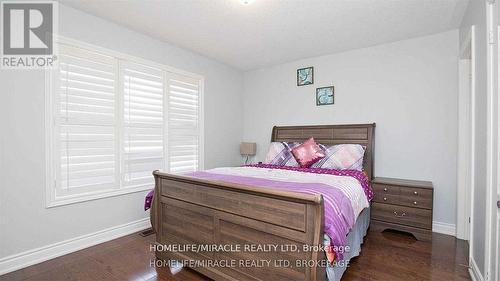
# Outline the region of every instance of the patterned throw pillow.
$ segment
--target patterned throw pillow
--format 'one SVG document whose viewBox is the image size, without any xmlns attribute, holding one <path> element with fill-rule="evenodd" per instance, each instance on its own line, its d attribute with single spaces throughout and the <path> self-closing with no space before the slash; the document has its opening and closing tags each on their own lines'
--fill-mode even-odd
<svg viewBox="0 0 500 281">
<path fill-rule="evenodd" d="M 308 168 L 312 165 L 320 160 L 326 156 L 324 150 L 313 140 L 315 139 L 311 137 L 300 145 L 292 149 L 292 153 L 294 157 L 297 161 L 301 167 L 305 167 Z"/>
<path fill-rule="evenodd" d="M 263 164 L 270 164 L 284 166 L 289 166 L 298 167 L 299 165 L 293 156 L 291 152 L 292 149 L 301 143 L 287 142 L 272 142 L 269 149 Z"/>
<path fill-rule="evenodd" d="M 330 169 L 347 170 L 345 169 L 363 171 L 363 160 L 365 149 L 366 148 L 358 144 L 342 144 L 330 146 L 326 147 L 326 146 L 320 144 L 320 147 L 325 151 L 326 157 L 325 157 L 312 165 L 311 168 L 321 168 Z"/>
</svg>

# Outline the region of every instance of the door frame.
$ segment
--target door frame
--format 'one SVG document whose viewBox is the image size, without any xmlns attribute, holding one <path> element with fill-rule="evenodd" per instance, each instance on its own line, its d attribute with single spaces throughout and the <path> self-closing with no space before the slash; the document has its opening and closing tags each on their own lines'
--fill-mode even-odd
<svg viewBox="0 0 500 281">
<path fill-rule="evenodd" d="M 497 54 L 499 52 L 497 41 L 498 30 L 497 23 L 498 20 L 495 14 L 496 5 L 494 1 L 487 1 L 487 22 L 486 27 L 487 31 L 487 158 L 486 173 L 487 177 L 486 188 L 486 212 L 485 251 L 485 280 L 492 280 L 492 276 L 496 279 L 499 273 L 497 270 L 498 259 L 497 250 L 497 224 L 496 220 L 497 216 L 497 208 L 496 204 L 497 198 L 498 179 L 500 155 L 498 154 L 500 150 L 499 137 L 500 132 L 498 125 L 500 106 L 498 97 L 497 76 L 498 67 Z"/>
<path fill-rule="evenodd" d="M 498 244 L 500 240 L 500 209 L 494 208 L 493 214 L 493 218 L 496 222 L 496 236 L 494 232 L 492 235 L 495 235 L 497 243 L 495 251 L 495 255 L 492 260 L 493 264 L 493 270 L 495 275 L 495 280 L 500 280 L 500 244 Z M 500 25 L 497 25 L 497 66 L 496 64 L 497 91 L 497 129 L 500 124 L 500 45 L 498 41 L 500 38 Z M 500 131 L 497 131 L 497 164 L 500 163 Z M 494 192 L 495 201 L 500 201 L 500 184 L 497 178 L 497 183 Z M 500 164 L 497 167 L 497 175 L 500 175 Z M 499 24 L 500 24 L 500 19 L 497 19 Z"/>
<path fill-rule="evenodd" d="M 474 184 L 475 174 L 474 170 L 475 148 L 475 110 L 476 96 L 475 92 L 476 78 L 475 61 L 476 63 L 475 50 L 475 26 L 472 25 L 464 41 L 460 43 L 459 72 L 459 121 L 458 150 L 457 179 L 457 209 L 456 236 L 460 239 L 469 240 L 469 259 L 470 261 L 473 244 L 472 234 L 473 216 Z M 464 88 L 463 78 L 464 72 L 470 75 L 467 88 Z M 468 61 L 468 70 L 464 70 L 464 61 Z M 467 116 L 462 120 L 460 116 Z"/>
</svg>

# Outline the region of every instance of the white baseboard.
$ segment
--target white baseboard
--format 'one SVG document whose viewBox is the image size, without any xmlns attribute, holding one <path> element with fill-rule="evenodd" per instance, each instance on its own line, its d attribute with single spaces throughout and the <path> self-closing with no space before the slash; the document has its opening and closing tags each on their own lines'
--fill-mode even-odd
<svg viewBox="0 0 500 281">
<path fill-rule="evenodd" d="M 108 241 L 149 228 L 151 226 L 149 218 L 145 218 L 136 221 L 113 227 L 103 230 L 63 241 L 17 254 L 5 257 L 0 259 L 0 275 L 39 263 L 48 260 L 73 252 Z"/>
<path fill-rule="evenodd" d="M 469 264 L 470 262 L 469 269 L 469 273 L 472 280 L 473 281 L 484 281 L 484 279 L 474 259 L 472 258 L 470 258 Z"/>
<path fill-rule="evenodd" d="M 454 224 L 445 223 L 441 222 L 433 221 L 432 230 L 434 232 L 448 235 L 455 236 L 456 236 L 456 225 Z"/>
</svg>

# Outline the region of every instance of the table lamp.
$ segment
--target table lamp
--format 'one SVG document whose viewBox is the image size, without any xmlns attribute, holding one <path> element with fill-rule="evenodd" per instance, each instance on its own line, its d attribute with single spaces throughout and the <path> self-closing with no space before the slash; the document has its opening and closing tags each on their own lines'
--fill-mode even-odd
<svg viewBox="0 0 500 281">
<path fill-rule="evenodd" d="M 249 156 L 254 156 L 256 153 L 256 143 L 244 142 L 243 141 L 240 145 L 240 153 L 242 156 L 246 156 L 245 164 L 248 164 Z"/>
</svg>

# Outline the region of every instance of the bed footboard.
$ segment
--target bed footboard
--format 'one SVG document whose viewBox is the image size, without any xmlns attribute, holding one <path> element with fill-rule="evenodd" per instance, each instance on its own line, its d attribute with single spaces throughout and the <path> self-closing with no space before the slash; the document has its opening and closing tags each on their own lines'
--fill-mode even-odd
<svg viewBox="0 0 500 281">
<path fill-rule="evenodd" d="M 151 215 L 153 227 L 156 231 L 156 255 L 158 260 L 178 260 L 186 263 L 193 269 L 215 280 L 326 280 L 325 270 L 326 262 L 323 248 L 323 197 L 319 196 L 268 189 L 264 188 L 196 179 L 163 173 L 155 171 L 155 193 Z"/>
</svg>

